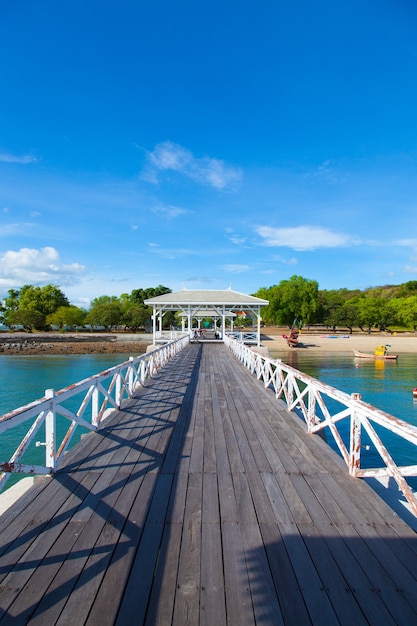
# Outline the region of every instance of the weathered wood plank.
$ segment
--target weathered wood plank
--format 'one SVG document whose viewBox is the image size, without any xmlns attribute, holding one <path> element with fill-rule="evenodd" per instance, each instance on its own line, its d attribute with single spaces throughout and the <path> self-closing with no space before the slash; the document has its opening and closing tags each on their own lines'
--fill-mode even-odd
<svg viewBox="0 0 417 626">
<path fill-rule="evenodd" d="M 201 626 L 226 623 L 225 588 L 223 568 L 223 555 L 222 550 L 219 499 L 217 476 L 211 473 L 203 474 L 202 528 L 201 539 L 201 581 L 200 604 L 199 622 Z"/>
<path fill-rule="evenodd" d="M 202 508 L 202 474 L 190 473 L 188 485 L 186 505 L 184 515 L 184 520 L 178 571 L 177 588 L 173 619 L 173 623 L 178 625 L 198 623 L 199 615 L 200 572 L 201 562 L 201 530 Z"/>
</svg>

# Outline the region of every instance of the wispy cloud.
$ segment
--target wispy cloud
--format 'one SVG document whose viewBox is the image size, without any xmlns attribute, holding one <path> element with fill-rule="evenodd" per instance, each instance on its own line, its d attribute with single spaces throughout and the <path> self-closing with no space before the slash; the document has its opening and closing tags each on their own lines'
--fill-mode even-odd
<svg viewBox="0 0 417 626">
<path fill-rule="evenodd" d="M 178 257 L 189 256 L 200 254 L 201 253 L 196 250 L 185 248 L 172 248 L 164 247 L 154 243 L 148 243 L 148 252 L 152 253 L 171 260 L 178 258 Z"/>
<path fill-rule="evenodd" d="M 245 264 L 225 264 L 227 265 L 223 266 L 223 270 L 230 273 L 241 273 L 252 270 L 252 266 Z"/>
<path fill-rule="evenodd" d="M 7 237 L 15 235 L 19 235 L 23 232 L 28 233 L 34 232 L 33 231 L 35 224 L 28 222 L 15 222 L 17 223 L 2 224 L 0 231 L 0 237 Z"/>
<path fill-rule="evenodd" d="M 8 153 L 0 153 L 0 161 L 8 163 L 29 164 L 38 162 L 38 159 L 36 157 L 29 155 L 22 155 L 20 156 Z"/>
<path fill-rule="evenodd" d="M 208 157 L 199 158 L 194 156 L 191 151 L 177 144 L 167 141 L 156 145 L 153 151 L 146 153 L 146 159 L 147 163 L 142 175 L 143 178 L 155 184 L 159 183 L 159 175 L 163 172 L 173 171 L 181 174 L 189 178 L 202 185 L 213 187 L 219 190 L 224 190 L 236 188 L 242 177 L 242 173 L 240 169 L 227 165 L 221 160 Z"/>
<path fill-rule="evenodd" d="M 78 263 L 66 264 L 61 263 L 58 251 L 52 247 L 45 247 L 40 249 L 21 248 L 20 250 L 16 251 L 11 250 L 7 251 L 0 256 L 0 286 L 5 287 L 19 287 L 25 284 L 47 284 L 51 282 L 65 286 L 77 284 L 78 280 L 86 272 L 86 267 Z"/>
<path fill-rule="evenodd" d="M 305 174 L 304 177 L 306 179 L 317 179 L 322 180 L 330 184 L 340 184 L 345 183 L 347 179 L 346 176 L 340 175 L 330 160 L 326 160 L 321 164 L 314 170 Z"/>
<path fill-rule="evenodd" d="M 343 233 L 338 233 L 323 227 L 311 226 L 302 226 L 283 228 L 275 228 L 267 226 L 260 226 L 255 230 L 263 240 L 262 245 L 273 247 L 287 247 L 299 251 L 310 251 L 319 248 L 327 248 L 342 247 L 358 243 L 350 236 Z"/>
<path fill-rule="evenodd" d="M 242 245 L 246 243 L 247 239 L 246 237 L 235 235 L 233 235 L 229 237 L 230 242 L 236 245 Z"/>
<path fill-rule="evenodd" d="M 168 218 L 175 218 L 186 214 L 192 212 L 185 209 L 177 206 L 171 205 L 166 205 L 161 203 L 157 205 L 152 208 L 152 212 L 164 216 Z"/>
<path fill-rule="evenodd" d="M 417 248 L 417 238 L 410 238 L 406 239 L 401 239 L 394 242 L 394 244 L 403 247 L 413 247 Z"/>
<path fill-rule="evenodd" d="M 275 256 L 275 255 L 272 257 L 275 262 L 277 262 L 281 263 L 285 265 L 294 265 L 298 263 L 298 260 L 294 257 L 289 258 L 285 258 L 280 256 Z"/>
</svg>

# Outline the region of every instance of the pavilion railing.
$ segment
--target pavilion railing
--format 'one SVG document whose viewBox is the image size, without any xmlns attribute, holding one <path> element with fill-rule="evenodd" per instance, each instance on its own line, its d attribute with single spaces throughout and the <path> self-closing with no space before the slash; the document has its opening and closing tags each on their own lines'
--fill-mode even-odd
<svg viewBox="0 0 417 626">
<path fill-rule="evenodd" d="M 412 444 L 413 448 L 413 457 L 417 458 L 417 427 L 412 425 L 362 401 L 360 394 L 348 394 L 330 386 L 279 361 L 259 354 L 243 344 L 226 337 L 225 343 L 233 353 L 258 379 L 263 381 L 265 388 L 271 388 L 275 393 L 276 399 L 284 402 L 288 410 L 301 414 L 306 423 L 309 433 L 316 433 L 324 429 L 331 433 L 337 449 L 347 465 L 349 473 L 352 477 L 371 478 L 392 477 L 408 502 L 413 512 L 417 517 L 417 501 L 415 493 L 405 477 L 417 476 L 417 465 L 398 466 L 382 440 L 387 431 Z M 361 466 L 361 454 L 363 450 L 372 451 L 382 466 L 366 468 Z M 342 424 L 349 420 L 349 428 L 342 433 Z"/>
<path fill-rule="evenodd" d="M 13 428 L 21 441 L 8 461 L 0 461 L 0 492 L 12 474 L 46 475 L 54 473 L 58 468 L 77 430 L 97 431 L 109 415 L 122 407 L 147 380 L 155 376 L 160 369 L 189 343 L 189 336 L 184 336 L 148 353 L 128 360 L 107 370 L 69 386 L 59 391 L 46 390 L 45 397 L 0 416 L 0 455 L 5 455 L 3 449 L 7 447 L 6 440 Z M 45 465 L 39 465 L 24 461 L 23 457 L 39 457 L 34 452 L 34 447 L 45 446 Z M 43 438 L 42 442 L 36 441 L 36 437 Z M 58 423 L 57 416 L 61 416 Z"/>
<path fill-rule="evenodd" d="M 162 341 L 166 342 L 170 341 L 174 341 L 181 338 L 186 334 L 188 334 L 182 331 L 168 330 L 164 330 L 160 331 L 155 332 L 155 339 L 158 341 Z"/>
<path fill-rule="evenodd" d="M 255 331 L 250 331 L 226 331 L 226 336 L 237 341 L 245 343 L 258 343 L 258 333 Z"/>
</svg>

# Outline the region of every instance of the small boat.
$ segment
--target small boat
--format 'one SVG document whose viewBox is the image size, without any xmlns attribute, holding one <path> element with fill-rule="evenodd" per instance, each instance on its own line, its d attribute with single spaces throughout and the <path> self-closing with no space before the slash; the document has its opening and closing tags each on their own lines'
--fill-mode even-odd
<svg viewBox="0 0 417 626">
<path fill-rule="evenodd" d="M 417 387 L 413 389 L 413 398 L 416 398 L 417 400 Z"/>
<path fill-rule="evenodd" d="M 376 360 L 396 360 L 399 356 L 394 354 L 389 354 L 388 351 L 389 345 L 383 345 L 375 347 L 374 353 L 364 353 L 359 351 L 353 350 L 355 357 L 360 358 L 364 358 Z"/>
</svg>

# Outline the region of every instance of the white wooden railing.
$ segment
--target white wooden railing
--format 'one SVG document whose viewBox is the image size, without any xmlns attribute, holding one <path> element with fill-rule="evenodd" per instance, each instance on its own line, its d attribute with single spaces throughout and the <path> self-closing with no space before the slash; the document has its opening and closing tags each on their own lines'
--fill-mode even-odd
<svg viewBox="0 0 417 626">
<path fill-rule="evenodd" d="M 237 341 L 245 343 L 258 343 L 258 333 L 255 331 L 226 331 L 226 336 Z"/>
<path fill-rule="evenodd" d="M 417 500 L 414 492 L 404 477 L 417 476 L 417 465 L 398 466 L 382 441 L 381 436 L 384 431 L 389 431 L 415 446 L 417 446 L 417 427 L 397 418 L 362 401 L 360 394 L 348 394 L 330 386 L 279 361 L 259 354 L 241 343 L 226 336 L 225 343 L 235 355 L 266 387 L 274 390 L 276 398 L 284 402 L 288 410 L 301 414 L 305 421 L 309 433 L 316 433 L 327 428 L 326 434 L 330 432 L 338 450 L 346 463 L 351 476 L 365 478 L 380 478 L 386 476 L 392 477 L 407 500 L 413 512 L 417 517 Z M 361 467 L 361 450 L 372 448 L 382 462 L 381 467 L 365 468 Z M 341 426 L 345 420 L 349 420 L 348 437 L 341 435 Z M 366 432 L 366 445 L 363 445 L 363 436 Z M 413 450 L 417 460 L 417 447 Z"/>
<path fill-rule="evenodd" d="M 182 337 L 186 334 L 182 331 L 168 330 L 161 330 L 163 331 L 158 331 L 155 333 L 155 337 L 156 341 L 160 342 L 164 342 L 173 341 Z"/>
<path fill-rule="evenodd" d="M 78 426 L 91 431 L 97 431 L 110 413 L 120 409 L 147 380 L 155 376 L 158 370 L 189 343 L 189 336 L 184 336 L 149 353 L 133 358 L 107 370 L 76 383 L 59 391 L 46 390 L 45 397 L 0 416 L 0 444 L 5 432 L 29 422 L 26 433 L 18 446 L 7 462 L 0 459 L 0 492 L 12 473 L 21 473 L 35 475 L 53 474 L 57 470 Z M 23 462 L 23 456 L 34 446 L 45 446 L 45 465 L 36 465 Z M 57 429 L 57 415 L 63 416 L 62 425 Z M 44 442 L 35 441 L 35 437 L 44 437 Z"/>
</svg>

